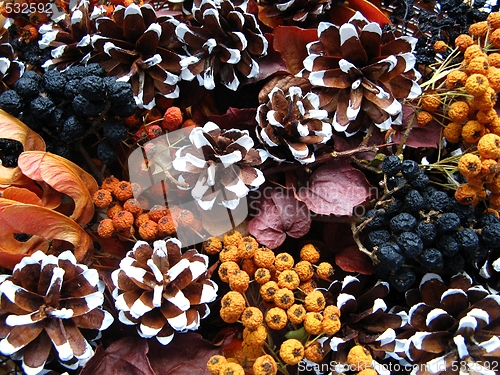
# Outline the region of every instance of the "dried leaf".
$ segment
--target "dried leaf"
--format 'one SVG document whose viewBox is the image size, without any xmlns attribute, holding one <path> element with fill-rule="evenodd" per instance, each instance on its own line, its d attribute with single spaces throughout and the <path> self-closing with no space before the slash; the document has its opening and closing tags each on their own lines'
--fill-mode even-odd
<svg viewBox="0 0 500 375">
<path fill-rule="evenodd" d="M 232 107 L 229 107 L 224 115 L 213 115 L 208 117 L 208 120 L 213 122 L 217 124 L 221 129 L 225 129 L 227 130 L 235 128 L 235 124 L 238 124 L 238 129 L 244 130 L 245 129 L 249 130 L 254 131 L 257 124 L 255 118 L 256 112 L 256 108 L 246 108 L 240 109 Z"/>
<path fill-rule="evenodd" d="M 369 256 L 361 252 L 356 245 L 352 245 L 343 249 L 335 255 L 335 263 L 343 270 L 347 272 L 354 272 L 367 275 L 370 275 L 374 273 L 373 265 L 372 261 Z"/>
<path fill-rule="evenodd" d="M 45 151 L 45 143 L 40 135 L 32 130 L 19 120 L 1 109 L 0 112 L 0 138 L 10 139 L 18 141 L 23 145 L 25 151 L 30 150 L 34 150 Z M 1 165 L 0 166 L 0 185 L 22 185 L 30 182 L 29 178 L 28 178 L 22 174 L 19 168 L 7 168 Z"/>
<path fill-rule="evenodd" d="M 259 58 L 259 72 L 256 78 L 251 80 L 257 82 L 267 78 L 272 75 L 278 72 L 285 72 L 287 69 L 285 62 L 282 57 L 275 49 L 273 46 L 274 38 L 272 34 L 266 33 L 264 35 L 268 41 L 268 53 L 263 57 Z"/>
<path fill-rule="evenodd" d="M 388 24 L 391 24 L 391 22 L 387 16 L 381 11 L 379 7 L 366 0 L 349 0 L 349 7 L 353 9 L 362 13 L 364 17 L 365 17 L 371 22 L 377 22 L 382 27 Z"/>
<path fill-rule="evenodd" d="M 294 26 L 278 26 L 273 30 L 274 42 L 274 49 L 279 52 L 280 52 L 288 70 L 292 74 L 296 74 L 303 69 L 303 60 L 308 56 L 306 48 L 307 43 L 317 40 L 318 38 L 316 29 L 304 29 Z"/>
<path fill-rule="evenodd" d="M 249 233 L 255 237 L 258 242 L 272 249 L 279 247 L 284 241 L 287 235 L 294 238 L 300 238 L 308 233 L 311 223 L 311 218 L 310 213 L 306 205 L 295 198 L 294 193 L 291 189 L 286 189 L 277 188 L 267 191 L 264 199 L 258 208 L 258 215 L 249 222 L 248 227 Z"/>
<path fill-rule="evenodd" d="M 207 361 L 212 355 L 221 354 L 222 348 L 217 346 L 202 338 L 198 333 L 189 332 L 182 334 L 176 334 L 172 342 L 166 347 L 152 340 L 150 342 L 150 350 L 148 355 L 152 368 L 157 375 L 181 375 L 192 374 L 209 375 L 206 365 Z"/>
<path fill-rule="evenodd" d="M 28 189 L 12 186 L 4 190 L 2 197 L 3 198 L 16 201 L 23 203 L 32 204 L 42 206 L 42 201 L 37 194 Z"/>
<path fill-rule="evenodd" d="M 41 241 L 39 237 L 46 239 L 56 239 L 66 241 L 74 245 L 76 258 L 80 261 L 84 261 L 93 245 L 93 243 L 91 239 L 82 227 L 66 216 L 60 213 L 40 206 L 29 204 L 25 204 L 3 198 L 0 198 L 0 237 L 2 240 L 0 243 L 0 251 L 10 253 L 25 254 L 29 254 L 39 249 Z M 24 242 L 15 241 L 14 234 L 23 233 L 35 236 Z"/>
<path fill-rule="evenodd" d="M 149 349 L 147 341 L 138 337 L 126 337 L 114 342 L 105 350 L 100 345 L 97 349 L 94 356 L 87 362 L 80 373 L 80 375 L 92 375 L 96 374 L 105 375 L 115 375 L 119 374 L 136 375 L 158 375 L 161 373 L 155 373 L 150 364 L 147 355 Z"/>
<path fill-rule="evenodd" d="M 86 172 L 75 164 L 63 158 L 48 152 L 32 151 L 20 153 L 18 164 L 23 174 L 37 181 L 43 181 L 59 192 L 69 196 L 75 201 L 75 207 L 71 216 L 78 224 L 83 225 L 87 224 L 92 218 L 94 213 L 94 207 L 92 195 L 98 188 L 97 182 Z"/>
<path fill-rule="evenodd" d="M 371 186 L 361 171 L 352 167 L 348 161 L 342 160 L 336 160 L 325 165 L 317 169 L 311 176 L 307 187 L 301 189 L 298 193 L 299 197 L 307 206 L 312 211 L 318 214 L 327 215 L 333 214 L 339 216 L 346 215 L 350 216 L 353 212 L 353 208 L 364 202 L 372 194 Z"/>
</svg>

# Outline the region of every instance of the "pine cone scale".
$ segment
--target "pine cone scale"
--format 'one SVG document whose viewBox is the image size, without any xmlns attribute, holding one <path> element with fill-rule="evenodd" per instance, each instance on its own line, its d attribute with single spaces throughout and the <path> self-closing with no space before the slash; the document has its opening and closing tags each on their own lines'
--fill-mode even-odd
<svg viewBox="0 0 500 375">
<path fill-rule="evenodd" d="M 24 365 L 29 368 L 33 369 L 33 373 L 35 373 L 42 370 L 48 357 L 50 353 L 51 347 L 52 344 L 48 335 L 43 332 L 39 335 L 23 349 L 23 357 Z"/>
</svg>

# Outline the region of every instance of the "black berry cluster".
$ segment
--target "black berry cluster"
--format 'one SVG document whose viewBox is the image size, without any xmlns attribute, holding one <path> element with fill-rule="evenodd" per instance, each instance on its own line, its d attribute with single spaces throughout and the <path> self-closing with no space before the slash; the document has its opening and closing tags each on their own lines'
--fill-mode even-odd
<svg viewBox="0 0 500 375">
<path fill-rule="evenodd" d="M 17 166 L 17 161 L 20 154 L 23 150 L 23 147 L 21 143 L 15 140 L 7 139 L 0 139 L 0 155 L 1 165 L 8 168 Z"/>
<path fill-rule="evenodd" d="M 415 53 L 418 64 L 429 65 L 435 63 L 435 54 L 433 46 L 436 41 L 441 40 L 453 47 L 454 41 L 458 35 L 466 33 L 471 24 L 486 20 L 490 11 L 498 11 L 498 5 L 492 6 L 484 0 L 477 0 L 469 2 L 458 0 L 423 1 L 423 2 L 411 0 L 382 0 L 383 6 L 391 10 L 390 20 L 397 29 L 404 33 L 418 38 Z"/>
<path fill-rule="evenodd" d="M 429 178 L 413 159 L 401 161 L 398 156 L 392 155 L 384 158 L 382 166 L 388 191 L 377 203 L 374 209 L 368 211 L 359 227 L 364 235 L 364 246 L 375 255 L 378 261 L 376 268 L 377 274 L 384 279 L 388 280 L 396 290 L 405 291 L 416 281 L 418 275 L 429 271 L 454 274 L 463 270 L 466 264 L 480 265 L 491 249 L 500 246 L 500 220 L 492 214 L 476 219 L 474 206 L 468 205 L 460 205 L 451 194 L 432 185 Z"/>
<path fill-rule="evenodd" d="M 127 138 L 128 132 L 121 119 L 135 113 L 137 108 L 130 83 L 117 81 L 115 77 L 106 77 L 106 73 L 99 64 L 90 64 L 86 66 L 73 66 L 64 71 L 50 70 L 41 75 L 31 70 L 26 71 L 16 83 L 14 89 L 6 91 L 0 95 L 0 108 L 19 118 L 31 128 L 41 134 L 47 145 L 47 150 L 70 159 L 77 145 L 83 146 L 90 152 L 92 157 L 96 157 L 105 164 L 110 164 L 116 159 L 115 146 Z"/>
</svg>

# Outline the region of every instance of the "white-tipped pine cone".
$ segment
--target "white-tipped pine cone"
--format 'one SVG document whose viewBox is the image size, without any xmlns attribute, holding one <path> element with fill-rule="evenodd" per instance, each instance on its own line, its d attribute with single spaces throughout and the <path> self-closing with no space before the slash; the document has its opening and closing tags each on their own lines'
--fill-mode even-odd
<svg viewBox="0 0 500 375">
<path fill-rule="evenodd" d="M 409 290 L 406 294 L 407 305 L 411 306 L 409 313 L 409 324 L 414 333 L 405 343 L 406 358 L 414 364 L 418 364 L 414 373 L 418 375 L 432 373 L 461 374 L 494 374 L 492 364 L 497 363 L 500 357 L 500 340 L 498 334 L 500 326 L 500 297 L 496 294 L 490 294 L 482 285 L 473 285 L 473 279 L 464 272 L 452 277 L 446 284 L 439 275 L 431 273 L 426 274 L 423 278 L 418 289 Z"/>
<path fill-rule="evenodd" d="M 413 51 L 418 39 L 410 37 L 398 37 L 390 32 L 383 32 L 378 23 L 369 21 L 358 11 L 348 22 L 339 27 L 331 23 L 321 22 L 318 27 L 318 40 L 307 45 L 308 56 L 303 63 L 305 68 L 300 74 L 308 78 L 319 94 L 321 103 L 320 108 L 334 113 L 333 126 L 336 131 L 343 132 L 348 136 L 352 135 L 373 123 L 382 130 L 388 130 L 392 124 L 401 124 L 402 108 L 401 99 L 415 99 L 422 91 L 417 82 L 421 75 L 414 68 L 416 60 Z"/>
<path fill-rule="evenodd" d="M 182 332 L 198 329 L 201 320 L 208 315 L 210 311 L 207 303 L 212 302 L 217 297 L 217 284 L 208 279 L 206 274 L 208 263 L 207 255 L 199 254 L 194 248 L 181 253 L 182 245 L 178 239 L 172 238 L 165 241 L 161 240 L 155 241 L 152 248 L 147 242 L 138 241 L 133 248 L 120 263 L 120 268 L 112 273 L 112 281 L 117 288 L 113 291 L 116 307 L 119 311 L 119 320 L 124 324 L 137 326 L 137 330 L 140 336 L 146 338 L 155 337 L 161 344 L 166 345 L 172 340 L 175 331 Z"/>
<path fill-rule="evenodd" d="M 191 194 L 202 210 L 211 210 L 214 204 L 218 204 L 233 210 L 238 206 L 240 199 L 246 197 L 249 191 L 257 189 L 265 180 L 263 172 L 254 167 L 263 163 L 267 158 L 268 154 L 265 150 L 253 148 L 254 143 L 248 131 L 235 129 L 221 130 L 214 122 L 208 122 L 202 127 L 197 127 L 192 130 L 189 136 L 190 145 L 184 146 L 177 150 L 172 165 L 176 171 L 181 172 L 179 180 L 188 184 Z"/>
<path fill-rule="evenodd" d="M 332 132 L 332 127 L 328 119 L 328 111 L 319 109 L 320 101 L 316 94 L 309 92 L 303 95 L 301 87 L 289 87 L 287 94 L 276 86 L 269 94 L 269 101 L 259 106 L 257 110 L 256 119 L 258 123 L 257 134 L 260 140 L 265 146 L 273 158 L 278 161 L 296 160 L 303 164 L 307 164 L 316 161 L 314 152 L 318 145 L 326 143 L 331 138 Z"/>
<path fill-rule="evenodd" d="M 21 359 L 24 372 L 28 375 L 37 374 L 42 371 L 51 352 L 55 351 L 60 362 L 68 368 L 75 369 L 86 362 L 94 353 L 92 348 L 80 330 L 105 330 L 112 324 L 113 316 L 101 308 L 104 301 L 104 283 L 100 281 L 98 271 L 77 263 L 76 259 L 70 251 L 65 251 L 57 257 L 38 251 L 32 255 L 24 258 L 13 270 L 12 276 L 3 274 L 0 286 L 0 338 L 0 352 L 15 359 Z"/>
<path fill-rule="evenodd" d="M 254 59 L 267 54 L 268 43 L 261 30 L 254 15 L 246 12 L 247 0 L 238 5 L 236 1 L 193 0 L 193 19 L 190 24 L 180 23 L 175 30 L 177 37 L 185 43 L 184 47 L 189 55 L 181 60 L 182 70 L 181 77 L 186 80 L 192 80 L 196 77 L 200 85 L 209 90 L 214 89 L 218 80 L 228 88 L 234 91 L 238 89 L 240 82 L 238 77 L 255 78 L 259 72 L 259 63 Z"/>
</svg>

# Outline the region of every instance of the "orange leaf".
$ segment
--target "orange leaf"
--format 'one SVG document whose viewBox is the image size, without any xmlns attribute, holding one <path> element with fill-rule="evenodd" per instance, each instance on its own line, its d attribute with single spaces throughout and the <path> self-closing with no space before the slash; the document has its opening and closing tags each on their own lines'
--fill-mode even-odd
<svg viewBox="0 0 500 375">
<path fill-rule="evenodd" d="M 0 252 L 16 253 L 37 251 L 39 248 L 11 248 L 13 241 L 7 242 L 3 240 L 10 238 L 19 243 L 12 236 L 17 233 L 24 233 L 42 237 L 46 239 L 56 239 L 66 241 L 74 245 L 76 258 L 80 261 L 84 261 L 93 245 L 93 243 L 91 239 L 82 227 L 66 216 L 55 211 L 35 205 L 29 204 L 25 204 L 2 198 L 0 198 L 0 237 L 2 240 L 0 243 Z M 29 243 L 33 239 L 31 246 L 36 242 L 36 236 L 25 243 Z"/>
<path fill-rule="evenodd" d="M 18 202 L 37 205 L 41 206 L 42 202 L 38 195 L 28 189 L 12 186 L 4 190 L 2 196 L 3 198 L 13 200 Z"/>
<path fill-rule="evenodd" d="M 0 252 L 0 267 L 2 267 L 11 270 L 15 267 L 15 265 L 21 261 L 23 257 L 27 256 L 26 255 L 20 254 L 13 254 L 2 252 Z"/>
<path fill-rule="evenodd" d="M 87 224 L 92 219 L 94 212 L 94 207 L 92 195 L 98 188 L 97 182 L 86 172 L 75 164 L 63 158 L 48 152 L 32 151 L 20 153 L 18 163 L 19 167 L 25 175 L 37 181 L 44 181 L 56 190 L 71 197 L 75 203 L 75 207 L 73 212 L 70 217 L 75 220 L 78 224 L 83 225 Z"/>
<path fill-rule="evenodd" d="M 45 151 L 45 143 L 40 135 L 32 130 L 19 120 L 1 109 L 0 111 L 0 138 L 10 139 L 18 141 L 23 145 L 25 151 L 34 150 Z M 30 182 L 28 178 L 22 174 L 19 168 L 7 168 L 0 165 L 0 185 L 9 185 L 13 184 L 18 185 L 22 185 Z"/>
<path fill-rule="evenodd" d="M 370 2 L 366 0 L 349 0 L 349 6 L 357 11 L 361 12 L 370 22 L 376 22 L 382 27 L 388 24 L 391 24 L 391 22 L 387 16 L 376 6 Z"/>
</svg>

